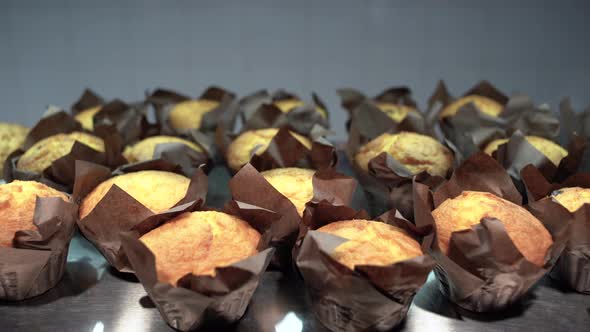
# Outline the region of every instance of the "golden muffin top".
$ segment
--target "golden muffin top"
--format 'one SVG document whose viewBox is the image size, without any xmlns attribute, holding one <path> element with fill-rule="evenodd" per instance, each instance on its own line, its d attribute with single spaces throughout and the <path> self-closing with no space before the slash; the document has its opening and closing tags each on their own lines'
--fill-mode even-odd
<svg viewBox="0 0 590 332">
<path fill-rule="evenodd" d="M 571 212 L 573 212 L 579 209 L 585 204 L 590 204 L 590 189 L 586 188 L 576 187 L 569 187 L 567 188 L 562 188 L 553 192 L 551 195 L 554 201 L 555 201 L 567 209 Z"/>
<path fill-rule="evenodd" d="M 180 143 L 187 146 L 193 150 L 199 152 L 203 152 L 203 149 L 198 145 L 190 141 L 180 138 L 172 136 L 165 136 L 154 136 L 146 138 L 132 145 L 125 148 L 123 155 L 130 162 L 139 162 L 153 159 L 154 152 L 157 145 L 169 143 Z"/>
<path fill-rule="evenodd" d="M 356 164 L 362 169 L 368 172 L 368 167 L 369 161 L 385 151 L 402 164 L 411 172 L 415 174 L 425 171 L 432 175 L 445 176 L 452 167 L 454 159 L 453 155 L 449 149 L 444 146 L 432 137 L 411 132 L 402 132 L 395 134 L 385 133 L 372 140 L 359 149 L 355 157 Z"/>
<path fill-rule="evenodd" d="M 229 145 L 226 154 L 226 158 L 229 168 L 235 172 L 237 172 L 241 167 L 249 162 L 254 153 L 258 155 L 262 154 L 265 151 L 275 135 L 277 134 L 279 129 L 273 128 L 268 128 L 266 129 L 250 130 L 242 133 Z M 295 138 L 307 148 L 311 150 L 312 143 L 310 139 L 293 132 L 290 132 Z"/>
<path fill-rule="evenodd" d="M 28 133 L 29 129 L 23 126 L 18 124 L 6 123 L 0 122 L 0 177 L 1 179 L 3 170 L 4 162 L 8 156 L 14 151 L 21 147 L 25 140 Z"/>
<path fill-rule="evenodd" d="M 295 206 L 300 216 L 302 216 L 305 209 L 305 204 L 313 199 L 313 176 L 315 172 L 314 170 L 299 168 L 279 168 L 277 169 L 268 170 L 261 173 L 264 178 L 279 192 L 290 200 Z"/>
<path fill-rule="evenodd" d="M 540 221 L 524 208 L 511 202 L 487 192 L 465 191 L 458 196 L 445 201 L 432 212 L 435 222 L 439 247 L 443 253 L 448 254 L 451 233 L 468 229 L 480 222 L 482 218 L 495 218 L 501 221 L 508 235 L 516 247 L 528 261 L 539 266 L 544 266 L 546 253 L 553 242 L 552 237 Z"/>
<path fill-rule="evenodd" d="M 526 140 L 550 160 L 554 165 L 558 166 L 562 159 L 568 155 L 568 151 L 559 145 L 550 140 L 541 137 L 535 136 L 525 136 Z M 485 147 L 484 152 L 489 155 L 492 155 L 493 152 L 497 150 L 499 146 L 503 144 L 508 142 L 510 140 L 505 138 L 506 139 L 497 139 L 492 141 Z"/>
<path fill-rule="evenodd" d="M 215 268 L 227 266 L 257 254 L 257 246 L 261 235 L 246 222 L 234 216 L 220 212 L 208 211 L 199 211 L 190 213 L 184 213 L 173 220 L 143 235 L 140 239 L 155 255 L 158 280 L 175 285 L 180 278 L 189 273 L 196 275 L 215 275 Z"/>
<path fill-rule="evenodd" d="M 159 213 L 168 210 L 181 200 L 185 195 L 190 183 L 190 179 L 184 176 L 170 172 L 150 170 L 129 173 L 113 177 L 101 183 L 83 199 L 79 209 L 80 220 L 87 216 L 107 193 L 112 186 L 116 185 L 154 213 Z"/>
<path fill-rule="evenodd" d="M 398 123 L 402 122 L 406 117 L 409 112 L 417 112 L 417 110 L 413 107 L 401 104 L 397 104 L 382 102 L 377 102 L 376 105 L 380 110 L 388 115 L 393 120 Z"/>
<path fill-rule="evenodd" d="M 280 109 L 283 113 L 287 113 L 294 109 L 305 105 L 305 102 L 301 100 L 297 99 L 282 99 L 284 100 L 279 100 L 273 103 L 276 107 Z M 318 106 L 317 105 L 315 109 L 323 118 L 327 118 L 327 111 L 324 109 Z"/>
<path fill-rule="evenodd" d="M 189 100 L 178 103 L 173 107 L 169 114 L 169 121 L 171 126 L 175 129 L 180 131 L 184 131 L 195 128 L 199 129 L 201 125 L 202 119 L 205 114 L 213 110 L 219 106 L 219 102 L 218 101 L 203 99 L 199 99 L 195 100 Z"/>
<path fill-rule="evenodd" d="M 99 112 L 103 106 L 99 105 L 94 107 L 83 110 L 78 113 L 74 116 L 75 120 L 81 123 L 82 127 L 87 130 L 91 131 L 94 130 L 93 118 L 95 114 Z"/>
<path fill-rule="evenodd" d="M 22 181 L 16 180 L 10 183 L 0 185 L 0 221 L 0 247 L 13 247 L 13 240 L 16 232 L 22 230 L 36 230 L 37 228 L 34 224 L 34 216 L 37 197 L 60 197 L 66 202 L 70 200 L 66 194 L 52 188 L 36 181 Z"/>
<path fill-rule="evenodd" d="M 423 254 L 419 243 L 401 229 L 381 222 L 355 219 L 357 220 L 352 220 L 340 221 L 328 224 L 318 229 L 318 231 L 333 234 L 349 240 L 343 243 L 336 248 L 332 254 L 332 257 L 342 264 L 352 269 L 357 265 L 366 265 L 385 266 L 408 259 L 420 256 Z"/>
<path fill-rule="evenodd" d="M 68 154 L 76 141 L 80 142 L 99 152 L 105 152 L 104 143 L 101 138 L 81 132 L 73 132 L 68 134 L 57 134 L 40 140 L 27 150 L 20 158 L 16 165 L 18 169 L 31 172 L 40 173 L 47 168 L 56 160 Z"/>
<path fill-rule="evenodd" d="M 503 106 L 499 103 L 492 99 L 485 97 L 477 95 L 470 95 L 458 99 L 444 108 L 439 115 L 440 119 L 448 117 L 453 116 L 457 113 L 459 109 L 466 105 L 470 103 L 474 104 L 479 110 L 487 115 L 494 117 L 498 117 L 503 110 Z"/>
</svg>

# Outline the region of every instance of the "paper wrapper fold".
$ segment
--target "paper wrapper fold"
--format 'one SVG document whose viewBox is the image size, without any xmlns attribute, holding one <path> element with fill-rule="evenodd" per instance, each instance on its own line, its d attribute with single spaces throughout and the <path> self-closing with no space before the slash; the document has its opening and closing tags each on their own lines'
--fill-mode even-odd
<svg viewBox="0 0 590 332">
<path fill-rule="evenodd" d="M 83 111 L 94 107 L 103 105 L 105 102 L 102 97 L 92 90 L 87 88 L 83 92 L 79 98 L 71 107 L 71 111 L 73 115 L 75 115 Z"/>
<path fill-rule="evenodd" d="M 247 164 L 230 180 L 229 185 L 233 200 L 240 204 L 232 205 L 232 214 L 239 215 L 257 225 L 268 225 L 271 231 L 269 241 L 270 245 L 278 250 L 272 260 L 272 267 L 288 272 L 292 269 L 292 250 L 299 235 L 302 218 L 295 207 L 288 198 L 279 193 L 252 165 Z M 313 179 L 314 197 L 312 201 L 320 200 L 330 207 L 348 205 L 352 199 L 352 194 L 357 183 L 351 178 L 338 173 L 332 170 L 322 170 L 315 173 Z"/>
<path fill-rule="evenodd" d="M 519 252 L 508 235 L 500 220 L 486 217 L 478 224 L 466 230 L 455 232 L 451 235 L 448 255 L 443 254 L 438 247 L 435 235 L 430 235 L 430 253 L 436 261 L 435 273 L 440 283 L 441 291 L 452 301 L 465 309 L 477 312 L 486 312 L 502 310 L 521 299 L 543 275 L 550 271 L 566 244 L 567 238 L 567 226 L 572 217 L 564 208 L 548 199 L 544 199 L 524 206 L 547 228 L 554 242 L 547 252 L 544 266 L 538 266 L 531 263 Z M 414 183 L 415 221 L 417 225 L 435 225 L 431 212 L 444 201 L 455 197 L 467 190 L 489 192 L 517 204 L 522 205 L 522 198 L 512 182 L 511 178 L 497 162 L 483 153 L 477 153 L 468 159 L 454 172 L 453 176 L 433 193 L 424 184 Z"/>
<path fill-rule="evenodd" d="M 484 114 L 474 104 L 470 103 L 460 108 L 457 114 L 439 121 L 439 113 L 447 106 L 455 100 L 449 93 L 444 83 L 440 81 L 429 101 L 428 117 L 432 126 L 436 127 L 461 153 L 463 159 L 468 157 L 482 149 L 491 141 L 498 138 L 508 137 L 518 130 L 527 135 L 532 135 L 553 138 L 557 136 L 559 131 L 559 121 L 553 114 L 547 105 L 536 106 L 528 96 L 517 94 L 509 98 L 502 93 L 487 81 L 481 81 L 463 95 L 477 95 L 489 98 L 504 106 L 504 109 L 497 118 Z"/>
<path fill-rule="evenodd" d="M 329 223 L 341 220 L 359 219 L 369 219 L 363 211 L 356 211 L 347 207 L 328 207 L 321 201 L 310 214 L 315 215 L 306 220 L 308 229 L 297 252 L 296 263 L 312 300 L 312 307 L 318 319 L 328 328 L 333 331 L 389 331 L 400 323 L 405 317 L 414 296 L 426 280 L 434 265 L 434 261 L 426 255 L 398 262 L 388 266 L 356 266 L 354 271 L 334 260 L 330 255 L 338 245 L 347 241 L 343 238 L 313 230 Z M 380 217 L 378 222 L 383 222 L 404 228 L 410 235 L 420 236 L 417 232 L 419 228 L 397 215 L 395 211 L 390 211 Z"/>
<path fill-rule="evenodd" d="M 34 223 L 38 229 L 16 232 L 14 240 L 14 248 L 0 248 L 0 300 L 17 301 L 40 295 L 52 288 L 59 282 L 63 275 L 65 269 L 70 241 L 74 233 L 77 208 L 75 204 L 64 201 L 60 198 L 37 198 L 34 216 Z"/>
<path fill-rule="evenodd" d="M 304 101 L 304 105 L 298 107 L 285 113 L 280 110 L 274 103 L 281 100 L 294 99 L 303 100 L 296 95 L 282 90 L 271 93 L 265 90 L 261 90 L 240 99 L 239 106 L 243 128 L 246 130 L 270 128 L 277 128 L 287 126 L 292 130 L 303 135 L 309 135 L 315 125 L 319 125 L 325 128 L 329 128 L 329 114 L 326 118 L 318 112 L 315 108 L 322 108 L 328 115 L 328 110 L 324 102 L 313 92 L 311 102 Z"/>
<path fill-rule="evenodd" d="M 167 323 L 174 328 L 183 331 L 194 330 L 209 324 L 219 325 L 233 323 L 242 317 L 258 285 L 261 276 L 266 269 L 274 253 L 274 248 L 270 247 L 269 241 L 274 231 L 271 226 L 276 219 L 276 215 L 266 213 L 260 209 L 232 201 L 226 205 L 225 212 L 236 215 L 248 223 L 262 234 L 258 247 L 258 254 L 224 267 L 217 267 L 214 276 L 187 274 L 179 280 L 176 286 L 158 281 L 154 255 L 144 244 L 139 241 L 139 237 L 172 219 L 177 213 L 151 217 L 137 224 L 121 235 L 121 242 L 130 265 L 137 277 Z M 176 209 L 185 211 L 203 208 L 202 204 L 195 205 L 196 201 L 185 203 L 185 206 L 177 206 Z M 192 208 L 185 208 L 192 205 Z"/>
<path fill-rule="evenodd" d="M 590 205 L 586 204 L 572 213 L 572 220 L 568 225 L 566 246 L 550 275 L 553 278 L 560 281 L 569 287 L 581 293 L 590 294 Z M 590 188 L 590 173 L 578 173 L 571 176 L 561 182 L 549 183 L 540 170 L 529 164 L 522 172 L 522 177 L 527 189 L 527 193 L 530 201 L 542 200 L 561 188 L 574 187 Z"/>
<path fill-rule="evenodd" d="M 104 128 L 96 135 L 103 139 L 105 146 L 105 152 L 99 152 L 80 142 L 76 142 L 68 154 L 54 161 L 51 166 L 47 168 L 41 173 L 37 173 L 20 170 L 17 167 L 18 160 L 26 150 L 42 139 L 61 133 L 68 133 L 81 130 L 80 124 L 70 115 L 61 109 L 49 109 L 43 117 L 30 131 L 23 146 L 23 150 L 17 150 L 10 155 L 5 162 L 4 177 L 7 182 L 14 180 L 33 180 L 41 182 L 62 191 L 70 192 L 74 181 L 75 167 L 75 160 L 83 160 L 111 167 L 115 167 L 123 164 L 127 161 L 121 156 L 122 142 L 116 131 Z"/>
<path fill-rule="evenodd" d="M 81 220 L 77 221 L 78 226 L 83 235 L 96 246 L 111 266 L 121 272 L 133 272 L 121 246 L 121 239 L 120 234 L 130 230 L 137 225 L 148 220 L 152 222 L 164 219 L 168 219 L 185 212 L 191 211 L 198 208 L 204 204 L 207 190 L 207 178 L 203 171 L 198 170 L 193 176 L 184 198 L 177 203 L 172 209 L 159 213 L 154 213 L 116 185 L 112 187 L 89 214 Z M 178 167 L 167 162 L 154 160 L 149 162 L 139 163 L 125 166 L 116 170 L 112 174 L 109 168 L 82 161 L 76 161 L 76 177 L 74 188 L 73 199 L 78 203 L 99 184 L 114 175 L 145 170 L 159 170 L 172 172 L 179 171 Z"/>
</svg>

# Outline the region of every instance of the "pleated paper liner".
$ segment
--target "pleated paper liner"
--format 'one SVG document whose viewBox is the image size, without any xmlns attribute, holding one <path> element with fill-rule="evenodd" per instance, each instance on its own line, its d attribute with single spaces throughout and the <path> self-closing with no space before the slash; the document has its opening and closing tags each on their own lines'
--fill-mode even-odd
<svg viewBox="0 0 590 332">
<path fill-rule="evenodd" d="M 273 267 L 287 273 L 292 273 L 292 256 L 291 252 L 298 236 L 302 218 L 291 201 L 280 193 L 251 165 L 247 164 L 229 182 L 232 199 L 240 203 L 242 208 L 240 214 L 246 219 L 262 224 L 267 214 L 276 215 L 276 220 L 269 226 L 273 231 L 273 236 L 269 240 L 271 246 L 278 249 L 271 263 Z M 338 173 L 333 170 L 327 169 L 318 171 L 314 174 L 313 179 L 314 200 L 320 198 L 338 206 L 350 204 L 356 183 L 353 179 Z M 257 211 L 264 211 L 264 213 L 251 214 L 252 207 L 257 207 Z M 260 222 L 258 218 L 264 218 Z"/>
<path fill-rule="evenodd" d="M 18 161 L 25 151 L 39 141 L 50 136 L 62 133 L 69 133 L 75 131 L 81 131 L 81 126 L 71 115 L 62 110 L 53 108 L 48 110 L 35 126 L 30 130 L 22 149 L 13 152 L 5 161 L 4 178 L 7 182 L 14 180 L 33 180 L 41 182 L 62 191 L 70 192 L 74 182 L 76 160 L 84 160 L 114 168 L 126 162 L 121 153 L 122 145 L 121 139 L 117 132 L 108 127 L 99 127 L 97 135 L 103 139 L 105 147 L 105 152 L 99 152 L 80 142 L 76 142 L 68 154 L 54 161 L 51 166 L 47 168 L 41 173 L 18 170 L 17 165 Z"/>
<path fill-rule="evenodd" d="M 559 259 L 550 276 L 580 293 L 590 294 L 590 205 L 585 203 L 582 207 L 572 213 L 572 220 L 568 225 L 566 246 Z M 553 193 L 563 188 L 574 187 L 590 188 L 590 173 L 580 173 L 574 174 L 561 182 L 550 183 L 545 177 L 540 170 L 530 164 L 522 170 L 522 177 L 527 189 L 527 194 L 530 201 L 544 200 L 550 198 Z"/>
<path fill-rule="evenodd" d="M 572 133 L 574 133 L 586 139 L 590 139 L 590 105 L 583 110 L 575 111 L 570 98 L 568 97 L 563 99 L 559 105 L 561 130 L 561 142 L 563 143 L 567 141 Z"/>
<path fill-rule="evenodd" d="M 546 105 L 536 106 L 528 96 L 517 94 L 508 98 L 487 81 L 482 81 L 463 95 L 477 95 L 489 98 L 504 106 L 503 110 L 497 118 L 484 114 L 472 103 L 467 104 L 459 109 L 456 115 L 440 120 L 438 113 L 455 100 L 448 92 L 444 83 L 440 81 L 429 101 L 428 117 L 431 124 L 439 134 L 445 136 L 461 153 L 464 159 L 484 148 L 487 143 L 494 139 L 508 137 L 518 129 L 525 135 L 543 136 L 550 139 L 556 137 L 559 131 L 559 121 Z"/>
<path fill-rule="evenodd" d="M 521 299 L 554 265 L 567 242 L 567 226 L 571 221 L 571 215 L 562 207 L 549 199 L 544 199 L 524 206 L 543 224 L 552 236 L 553 243 L 546 254 L 544 266 L 538 266 L 526 260 L 513 243 L 500 220 L 489 218 L 482 219 L 480 223 L 466 230 L 455 232 L 451 235 L 449 254 L 445 255 L 440 251 L 435 233 L 426 237 L 431 237 L 430 254 L 436 260 L 435 274 L 440 283 L 442 293 L 462 308 L 477 312 L 487 312 L 503 310 Z M 414 182 L 414 213 L 415 223 L 422 226 L 435 225 L 431 212 L 444 201 L 455 197 L 467 190 L 488 192 L 522 206 L 522 198 L 509 176 L 500 164 L 484 153 L 476 153 L 456 169 L 451 179 L 432 192 L 426 185 Z"/>
<path fill-rule="evenodd" d="M 77 205 L 70 202 L 66 202 L 56 196 L 51 198 L 37 198 L 34 215 L 34 223 L 38 229 L 16 232 L 14 240 L 14 248 L 0 248 L 0 300 L 15 301 L 22 300 L 40 295 L 52 288 L 61 280 L 65 270 L 70 240 L 74 234 Z"/>
<path fill-rule="evenodd" d="M 530 164 L 538 168 L 547 180 L 551 182 L 559 182 L 576 173 L 580 168 L 582 164 L 582 160 L 588 144 L 585 140 L 576 135 L 572 135 L 567 148 L 568 155 L 560 161 L 559 165 L 555 165 L 540 151 L 527 141 L 525 137 L 520 131 L 517 131 L 510 136 L 509 141 L 499 146 L 497 150 L 492 155 L 506 170 L 511 177 L 516 181 L 522 194 L 526 194 L 523 190 L 521 174 L 521 170 Z"/>
<path fill-rule="evenodd" d="M 329 128 L 329 121 L 330 115 L 327 107 L 317 94 L 313 93 L 311 101 L 305 101 L 295 94 L 282 90 L 278 90 L 270 94 L 267 90 L 261 90 L 240 99 L 239 103 L 240 115 L 242 122 L 242 128 L 246 130 L 287 127 L 300 134 L 309 136 L 314 126 L 318 125 L 324 128 Z M 274 103 L 283 100 L 291 100 L 293 99 L 300 100 L 305 103 L 286 113 L 281 111 Z M 317 107 L 325 111 L 325 117 L 318 112 Z"/>
<path fill-rule="evenodd" d="M 276 226 L 282 224 L 280 215 L 262 208 L 236 201 L 230 201 L 225 205 L 224 212 L 234 215 L 245 221 L 262 235 L 258 247 L 258 254 L 224 267 L 217 267 L 214 276 L 188 274 L 179 280 L 177 286 L 158 281 L 154 256 L 152 252 L 138 240 L 140 236 L 173 219 L 172 215 L 156 219 L 152 218 L 144 220 L 132 227 L 130 232 L 125 232 L 121 235 L 123 247 L 131 267 L 165 320 L 173 328 L 183 331 L 193 330 L 206 326 L 234 323 L 243 316 L 254 292 L 275 251 L 273 241 L 280 231 Z M 187 209 L 177 206 L 185 211 L 203 209 L 203 205 L 194 206 L 194 202 L 185 203 L 193 208 Z"/>
<path fill-rule="evenodd" d="M 315 201 L 308 204 L 297 245 L 293 251 L 298 269 L 305 282 L 306 287 L 312 301 L 312 308 L 316 316 L 324 326 L 333 331 L 389 331 L 403 321 L 411 304 L 413 297 L 425 282 L 435 262 L 427 255 L 423 244 L 424 255 L 394 263 L 388 266 L 357 266 L 352 270 L 333 259 L 331 255 L 335 248 L 347 240 L 334 235 L 315 231 L 319 227 L 335 221 L 357 219 L 369 219 L 365 211 L 356 211 L 348 206 L 331 204 L 326 200 Z M 377 218 L 374 222 L 383 222 L 400 227 L 420 241 L 420 237 L 432 231 L 430 227 L 422 228 L 412 224 L 399 215 L 394 209 Z"/>
<path fill-rule="evenodd" d="M 91 89 L 87 88 L 82 92 L 79 98 L 75 101 L 71 107 L 71 111 L 72 115 L 76 115 L 83 111 L 97 106 L 101 106 L 105 104 L 104 98 Z"/>
<path fill-rule="evenodd" d="M 207 177 L 202 170 L 197 170 L 192 177 L 184 198 L 167 211 L 159 213 L 154 213 L 117 186 L 113 185 L 106 194 L 86 217 L 77 221 L 78 226 L 83 235 L 96 246 L 112 267 L 121 272 L 133 272 L 121 246 L 121 233 L 129 231 L 135 226 L 147 220 L 159 220 L 172 218 L 182 213 L 199 207 L 205 203 L 207 188 Z M 74 186 L 73 199 L 78 203 L 92 191 L 95 187 L 113 176 L 125 173 L 147 170 L 156 170 L 179 173 L 183 170 L 176 164 L 162 160 L 154 160 L 146 162 L 127 165 L 112 172 L 109 168 L 99 165 L 82 161 L 76 161 L 76 180 Z M 192 201 L 192 204 L 185 204 Z"/>
<path fill-rule="evenodd" d="M 337 155 L 335 147 L 324 136 L 328 133 L 323 127 L 316 126 L 308 137 L 312 142 L 312 146 L 311 150 L 308 149 L 292 135 L 288 127 L 281 127 L 273 138 L 264 152 L 259 155 L 253 151 L 249 162 L 259 171 L 267 170 L 277 168 L 294 167 L 307 168 L 319 170 L 336 167 L 337 161 Z M 227 148 L 231 143 L 239 134 L 230 134 L 219 131 L 218 134 L 217 145 L 225 156 L 227 152 Z"/>
<path fill-rule="evenodd" d="M 365 102 L 372 104 L 381 102 L 386 103 L 397 104 L 412 107 L 418 110 L 417 105 L 412 96 L 411 90 L 405 86 L 398 86 L 394 87 L 390 87 L 386 89 L 379 94 L 373 97 L 368 97 L 360 91 L 350 88 L 346 88 L 338 89 L 337 92 L 340 97 L 341 105 L 349 114 L 346 124 L 347 130 L 350 130 L 350 126 L 352 121 L 352 114 L 358 106 Z"/>
</svg>

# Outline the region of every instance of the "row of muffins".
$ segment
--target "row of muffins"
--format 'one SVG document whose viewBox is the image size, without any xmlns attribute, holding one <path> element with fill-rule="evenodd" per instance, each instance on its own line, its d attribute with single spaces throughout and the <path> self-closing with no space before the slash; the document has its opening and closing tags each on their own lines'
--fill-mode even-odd
<svg viewBox="0 0 590 332">
<path fill-rule="evenodd" d="M 228 221 L 232 218 L 206 212 L 194 212 L 178 217 L 178 221 L 170 222 L 142 236 L 145 242 L 156 255 L 159 278 L 165 282 L 175 283 L 188 272 L 203 273 L 210 273 L 213 265 L 221 266 L 233 259 L 239 260 L 255 253 L 258 246 L 260 233 L 255 233 L 242 221 Z M 438 207 L 433 214 L 437 222 L 438 233 L 442 235 L 439 239 L 439 245 L 444 252 L 448 252 L 450 233 L 466 229 L 479 222 L 484 215 L 489 216 L 490 211 L 506 211 L 506 215 L 497 216 L 508 225 L 514 225 L 514 234 L 522 233 L 523 229 L 538 235 L 541 240 L 521 245 L 514 239 L 515 244 L 528 260 L 541 266 L 551 240 L 549 235 L 534 217 L 518 206 L 514 206 L 497 197 L 473 192 L 466 192 L 456 200 L 449 200 Z M 318 229 L 326 231 L 351 240 L 336 248 L 333 253 L 335 260 L 352 269 L 357 265 L 388 265 L 423 254 L 419 243 L 402 230 L 386 224 L 370 222 L 366 220 L 352 219 L 329 224 Z M 313 171 L 300 169 L 287 168 L 269 171 L 263 174 L 267 181 L 284 196 L 290 199 L 299 215 L 303 218 L 305 206 L 313 197 Z M 208 262 L 210 268 L 196 267 L 191 264 L 181 264 L 211 252 L 194 248 L 220 248 L 212 241 L 223 227 L 235 227 L 236 238 L 246 250 L 247 255 Z M 162 188 L 162 195 L 171 196 L 173 202 L 161 210 L 141 201 L 142 194 L 132 195 L 133 187 L 124 188 L 126 181 L 122 179 L 120 184 L 114 183 L 154 212 L 161 212 L 175 205 L 182 197 L 184 185 L 173 185 L 178 191 L 174 194 L 164 192 L 166 187 L 159 184 L 140 189 L 139 193 L 146 192 L 156 193 Z M 418 134 L 400 133 L 397 137 L 409 136 L 413 142 L 407 150 L 410 155 L 416 146 L 427 146 L 424 160 L 429 161 L 431 154 L 438 156 L 433 164 L 438 168 L 450 159 L 452 165 L 452 154 L 442 145 L 433 145 L 444 148 L 434 153 L 428 151 L 428 145 L 417 139 Z M 168 245 L 177 233 L 191 232 L 200 242 L 196 244 L 194 242 L 186 243 L 189 252 L 194 250 L 194 255 L 185 256 L 186 251 L 179 254 Z M 102 186 L 101 194 L 93 195 L 100 185 L 82 201 L 80 212 L 81 220 L 93 210 L 85 208 L 88 214 L 81 215 L 85 201 L 100 201 L 113 183 Z M 420 168 L 420 160 L 411 155 L 407 158 L 398 157 L 394 154 L 403 149 L 403 145 L 391 151 L 396 159 L 404 161 L 409 170 L 414 163 L 419 165 L 412 173 L 419 173 L 428 169 Z M 236 151 L 250 151 L 249 155 L 265 150 L 263 144 L 252 138 L 242 143 L 246 148 L 237 148 Z M 458 211 L 464 211 L 464 205 L 490 208 L 478 210 L 481 214 L 474 213 L 463 216 L 448 215 Z M 439 229 L 438 225 L 446 225 L 445 220 L 461 220 L 457 224 Z M 450 166 L 442 171 L 433 170 L 433 175 L 444 175 L 450 171 Z M 194 224 L 199 220 L 213 220 L 209 226 Z M 296 140 L 309 149 L 312 141 L 307 141 L 307 145 L 294 135 Z M 236 162 L 234 171 L 238 171 L 246 162 Z M 145 181 L 136 179 L 127 183 L 138 184 Z M 223 238 L 219 243 L 229 242 L 228 238 Z M 114 178 L 130 176 L 136 172 Z M 269 142 L 272 137 L 262 141 Z M 512 232 L 509 227 L 508 234 Z"/>
</svg>

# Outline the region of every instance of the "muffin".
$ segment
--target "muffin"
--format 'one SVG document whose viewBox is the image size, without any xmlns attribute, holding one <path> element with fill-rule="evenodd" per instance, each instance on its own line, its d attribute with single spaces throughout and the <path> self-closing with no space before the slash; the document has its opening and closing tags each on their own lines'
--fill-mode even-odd
<svg viewBox="0 0 590 332">
<path fill-rule="evenodd" d="M 202 119 L 205 114 L 213 110 L 219 106 L 219 102 L 218 101 L 203 99 L 198 99 L 194 100 L 189 100 L 178 103 L 173 107 L 169 114 L 169 123 L 175 130 L 184 131 L 191 129 L 199 129 L 201 126 Z"/>
<path fill-rule="evenodd" d="M 159 281 L 176 285 L 177 281 L 187 274 L 191 273 L 195 275 L 215 275 L 215 268 L 227 266 L 257 254 L 257 246 L 261 235 L 246 222 L 234 216 L 220 212 L 208 211 L 198 211 L 181 215 L 161 226 L 143 235 L 140 239 L 155 255 L 157 275 Z"/>
<path fill-rule="evenodd" d="M 8 156 L 14 151 L 21 147 L 25 140 L 28 133 L 28 128 L 17 124 L 7 123 L 0 123 L 0 179 L 3 173 L 3 168 L 4 162 Z"/>
<path fill-rule="evenodd" d="M 571 187 L 567 188 L 563 188 L 555 191 L 551 194 L 552 199 L 567 209 L 571 212 L 574 212 L 580 208 L 585 204 L 590 204 L 590 189 L 586 188 L 576 187 Z"/>
<path fill-rule="evenodd" d="M 499 103 L 492 99 L 483 96 L 475 95 L 470 95 L 458 99 L 445 107 L 439 114 L 440 120 L 448 117 L 453 116 L 458 112 L 460 108 L 470 103 L 474 104 L 480 111 L 489 116 L 498 117 L 503 110 L 503 106 Z"/>
<path fill-rule="evenodd" d="M 85 218 L 95 207 L 114 184 L 153 212 L 158 213 L 168 210 L 181 200 L 185 195 L 190 183 L 190 179 L 184 176 L 169 172 L 150 170 L 145 170 L 116 176 L 105 181 L 100 184 L 84 198 L 80 206 L 79 213 L 80 220 Z"/>
<path fill-rule="evenodd" d="M 355 156 L 355 162 L 363 170 L 368 172 L 368 167 L 369 161 L 385 151 L 402 164 L 411 172 L 415 174 L 425 171 L 431 175 L 445 176 L 453 164 L 454 158 L 450 150 L 448 149 L 432 137 L 411 132 L 401 132 L 395 134 L 385 133 L 372 140 L 362 147 L 359 150 Z"/>
<path fill-rule="evenodd" d="M 459 196 L 445 201 L 432 212 L 435 222 L 439 248 L 444 254 L 448 254 L 451 235 L 455 232 L 469 229 L 480 222 L 482 218 L 494 218 L 501 221 L 508 235 L 516 247 L 528 261 L 538 266 L 544 266 L 546 254 L 553 242 L 551 235 L 539 220 L 522 207 L 490 193 L 471 191 L 464 191 Z"/>
<path fill-rule="evenodd" d="M 226 154 L 226 158 L 229 168 L 235 172 L 237 172 L 241 167 L 249 162 L 251 157 L 254 153 L 258 155 L 262 154 L 267 148 L 274 136 L 278 133 L 279 129 L 273 128 L 269 128 L 265 129 L 251 130 L 242 133 L 229 145 Z M 312 143 L 308 138 L 292 132 L 291 133 L 294 137 L 307 148 L 311 150 Z"/>
<path fill-rule="evenodd" d="M 380 222 L 364 220 L 346 220 L 328 224 L 318 229 L 318 231 L 332 234 L 350 240 L 343 243 L 336 248 L 332 254 L 333 258 L 342 264 L 352 269 L 358 265 L 365 265 L 386 266 L 401 261 L 423 255 L 420 244 L 400 228 Z"/>
<path fill-rule="evenodd" d="M 187 140 L 172 136 L 152 136 L 154 137 L 149 137 L 138 142 L 133 145 L 126 147 L 126 148 L 123 154 L 126 159 L 130 162 L 138 162 L 145 161 L 153 159 L 154 152 L 157 145 L 161 144 L 172 143 L 180 143 L 187 146 L 193 150 L 197 152 L 204 152 L 202 148 L 198 145 L 194 143 Z"/>
<path fill-rule="evenodd" d="M 74 116 L 75 120 L 79 122 L 82 126 L 85 129 L 91 131 L 94 129 L 93 120 L 94 115 L 100 111 L 102 107 L 103 106 L 94 106 L 96 107 L 89 108 L 81 111 Z"/>
<path fill-rule="evenodd" d="M 22 155 L 17 163 L 17 169 L 37 173 L 41 173 L 47 168 L 56 160 L 68 154 L 76 141 L 80 142 L 97 151 L 104 152 L 104 143 L 102 139 L 92 135 L 80 132 L 74 132 L 67 134 L 57 134 L 40 140 L 31 147 Z"/>
<path fill-rule="evenodd" d="M 405 119 L 408 113 L 413 112 L 417 112 L 417 110 L 413 107 L 401 104 L 397 104 L 382 102 L 377 102 L 375 105 L 383 112 L 387 114 L 390 118 L 394 120 L 395 122 L 400 123 Z"/>
<path fill-rule="evenodd" d="M 556 167 L 560 163 L 562 159 L 568 155 L 568 151 L 563 148 L 559 145 L 550 140 L 541 137 L 535 136 L 525 136 L 526 140 L 550 160 Z M 509 141 L 509 139 L 496 139 L 491 142 L 485 147 L 484 152 L 489 155 L 492 155 L 493 152 L 497 150 L 499 146 Z"/>
<path fill-rule="evenodd" d="M 33 181 L 22 181 L 16 180 L 10 183 L 0 185 L 0 206 L 2 218 L 0 218 L 0 247 L 13 247 L 13 240 L 16 232 L 22 230 L 36 230 L 37 228 L 34 224 L 34 216 L 37 197 L 45 198 L 48 197 L 58 197 L 66 201 L 70 200 L 67 195 L 41 183 Z"/>
<path fill-rule="evenodd" d="M 305 204 L 313 199 L 313 176 L 315 172 L 314 170 L 298 168 L 279 168 L 262 172 L 261 175 L 280 193 L 291 201 L 296 208 L 300 216 L 302 216 L 305 209 Z"/>
<path fill-rule="evenodd" d="M 284 113 L 287 113 L 294 109 L 305 105 L 305 102 L 301 100 L 295 99 L 282 99 L 284 100 L 279 100 L 272 103 Z M 323 118 L 327 118 L 327 111 L 324 109 L 318 106 L 317 105 L 315 109 Z"/>
</svg>

